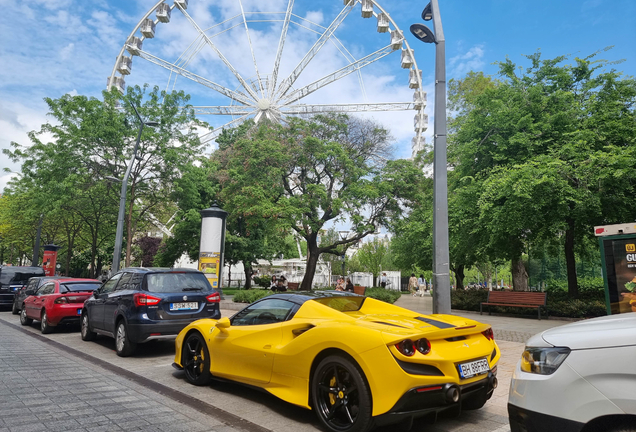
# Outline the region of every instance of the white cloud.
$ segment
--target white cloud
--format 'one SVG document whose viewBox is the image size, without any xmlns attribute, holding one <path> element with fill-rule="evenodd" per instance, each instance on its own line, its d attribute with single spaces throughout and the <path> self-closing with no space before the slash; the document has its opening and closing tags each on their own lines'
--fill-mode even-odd
<svg viewBox="0 0 636 432">
<path fill-rule="evenodd" d="M 449 62 L 450 75 L 453 76 L 458 77 L 462 76 L 471 71 L 475 71 L 482 70 L 485 63 L 484 59 L 485 51 L 483 45 L 475 45 L 466 52 L 451 58 Z"/>
<path fill-rule="evenodd" d="M 74 50 L 75 45 L 74 43 L 70 43 L 60 51 L 60 58 L 63 60 L 68 60 L 71 56 Z"/>
</svg>

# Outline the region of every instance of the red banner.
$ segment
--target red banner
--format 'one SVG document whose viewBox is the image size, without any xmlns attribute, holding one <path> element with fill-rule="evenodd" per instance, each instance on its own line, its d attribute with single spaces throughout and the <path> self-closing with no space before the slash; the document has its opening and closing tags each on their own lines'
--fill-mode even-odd
<svg viewBox="0 0 636 432">
<path fill-rule="evenodd" d="M 46 276 L 55 276 L 56 267 L 57 251 L 45 250 L 43 256 L 43 266 Z"/>
</svg>

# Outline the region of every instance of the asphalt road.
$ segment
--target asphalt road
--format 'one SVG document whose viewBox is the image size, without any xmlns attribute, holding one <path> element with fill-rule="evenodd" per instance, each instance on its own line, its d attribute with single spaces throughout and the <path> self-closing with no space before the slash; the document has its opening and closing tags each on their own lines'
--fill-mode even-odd
<svg viewBox="0 0 636 432">
<path fill-rule="evenodd" d="M 170 342 L 152 342 L 140 345 L 134 357 L 120 358 L 115 353 L 113 339 L 100 337 L 94 342 L 82 341 L 77 327 L 60 328 L 48 335 L 41 335 L 38 322 L 26 327 L 20 325 L 18 316 L 3 310 L 0 314 L 0 390 L 0 431 L 78 430 L 93 431 L 133 430 L 190 431 L 204 430 L 222 432 L 241 430 L 248 432 L 313 432 L 321 430 L 313 413 L 282 401 L 264 392 L 232 383 L 216 382 L 206 387 L 195 387 L 186 382 L 183 372 L 177 371 L 171 366 L 174 359 L 174 344 Z M 429 432 L 509 432 L 506 408 L 507 396 L 511 373 L 523 349 L 523 342 L 498 341 L 503 356 L 498 368 L 499 387 L 490 401 L 480 410 L 462 413 L 458 418 L 440 418 L 435 424 L 424 420 L 415 424 L 413 430 Z M 26 400 L 39 398 L 53 401 L 43 419 L 54 418 L 56 410 L 72 414 L 68 424 L 47 424 L 31 411 L 26 420 L 18 420 L 29 405 L 25 402 L 17 403 L 15 399 Z M 83 427 L 82 418 L 68 403 L 84 406 L 88 417 L 99 415 L 101 423 Z M 108 400 L 108 416 L 98 409 L 92 415 L 84 400 L 94 400 L 96 393 L 99 400 Z M 56 405 L 56 394 L 71 396 L 79 391 L 79 396 L 60 406 Z M 136 411 L 152 413 L 144 422 L 129 416 Z M 376 432 L 396 431 L 394 427 L 378 428 Z M 165 422 L 157 425 L 153 413 Z M 223 310 L 224 316 L 230 316 L 235 311 Z M 78 382 L 74 381 L 74 370 L 79 375 Z M 62 381 L 50 378 L 63 375 Z M 172 416 L 176 421 L 165 421 Z M 38 377 L 30 383 L 29 377 Z M 63 419 L 69 416 L 57 413 Z"/>
</svg>

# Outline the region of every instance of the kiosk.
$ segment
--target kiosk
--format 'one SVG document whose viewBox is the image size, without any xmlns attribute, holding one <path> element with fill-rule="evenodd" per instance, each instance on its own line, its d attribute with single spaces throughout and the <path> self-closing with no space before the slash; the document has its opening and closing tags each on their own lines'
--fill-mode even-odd
<svg viewBox="0 0 636 432">
<path fill-rule="evenodd" d="M 595 235 L 599 237 L 602 264 L 605 288 L 606 305 L 608 314 L 616 314 L 636 311 L 636 223 L 630 223 L 595 227 Z"/>
</svg>

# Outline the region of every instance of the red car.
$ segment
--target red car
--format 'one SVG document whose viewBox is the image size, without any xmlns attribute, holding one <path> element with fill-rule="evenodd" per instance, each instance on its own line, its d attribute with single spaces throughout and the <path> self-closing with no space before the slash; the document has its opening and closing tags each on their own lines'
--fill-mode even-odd
<svg viewBox="0 0 636 432">
<path fill-rule="evenodd" d="M 38 288 L 35 292 L 27 292 L 28 296 L 24 301 L 21 307 L 20 320 L 22 325 L 29 325 L 35 320 L 41 322 L 41 331 L 46 334 L 52 332 L 55 327 L 62 324 L 78 324 L 80 319 L 84 301 L 91 296 L 93 291 L 101 286 L 101 282 L 94 279 L 63 278 L 52 280 Z"/>
</svg>

